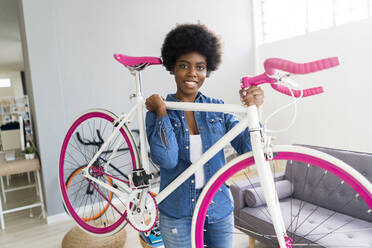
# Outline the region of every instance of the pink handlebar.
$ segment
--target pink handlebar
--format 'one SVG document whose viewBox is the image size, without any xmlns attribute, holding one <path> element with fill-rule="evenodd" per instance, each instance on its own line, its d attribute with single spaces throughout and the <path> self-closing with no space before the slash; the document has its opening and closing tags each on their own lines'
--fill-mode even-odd
<svg viewBox="0 0 372 248">
<path fill-rule="evenodd" d="M 275 84 L 271 84 L 271 87 L 276 90 L 280 92 L 289 96 L 292 96 L 292 94 L 293 92 L 293 96 L 295 97 L 300 97 L 301 95 L 301 90 L 296 90 L 292 89 L 292 93 L 291 94 L 291 92 L 288 87 L 281 85 Z M 315 87 L 313 88 L 304 89 L 301 97 L 305 97 L 314 95 L 319 94 L 324 92 L 323 87 Z"/>
<path fill-rule="evenodd" d="M 264 63 L 265 72 L 270 75 L 274 75 L 275 73 L 275 69 L 277 69 L 291 73 L 296 74 L 306 74 L 326 69 L 339 65 L 339 62 L 338 57 L 332 57 L 324 59 L 323 59 L 301 64 L 292 62 L 291 61 L 277 58 L 271 58 L 267 59 Z"/>
<path fill-rule="evenodd" d="M 275 74 L 275 70 L 279 69 L 279 70 L 295 74 L 306 74 L 330 68 L 339 65 L 338 57 L 332 57 L 323 59 L 311 62 L 299 64 L 291 61 L 278 58 L 271 58 L 267 59 L 264 63 L 265 73 L 254 77 L 243 77 L 241 83 L 241 88 L 246 88 L 252 86 L 256 86 L 265 83 L 270 83 L 273 88 L 278 91 L 282 93 L 287 95 L 292 96 L 290 89 L 286 86 L 275 84 L 273 84 L 277 82 L 277 79 L 268 77 Z M 303 89 L 303 97 L 315 95 L 324 92 L 322 87 L 314 87 L 314 88 Z M 301 90 L 292 90 L 294 96 L 298 98 L 301 94 Z"/>
</svg>

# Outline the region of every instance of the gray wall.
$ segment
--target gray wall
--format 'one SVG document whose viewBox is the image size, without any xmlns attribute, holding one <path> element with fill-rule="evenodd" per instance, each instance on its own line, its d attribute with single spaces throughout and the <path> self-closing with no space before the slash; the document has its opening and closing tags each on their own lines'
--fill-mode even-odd
<svg viewBox="0 0 372 248">
<path fill-rule="evenodd" d="M 160 47 L 165 35 L 176 23 L 195 22 L 199 20 L 220 35 L 224 44 L 223 62 L 219 70 L 211 75 L 204 85 L 203 92 L 209 95 L 222 98 L 229 103 L 238 103 L 239 80 L 242 75 L 252 73 L 254 69 L 253 61 L 251 8 L 250 1 L 243 0 L 229 1 L 203 0 L 178 1 L 164 0 L 155 1 L 135 0 L 120 1 L 84 0 L 77 1 L 67 0 L 20 0 L 24 29 L 23 38 L 27 47 L 26 64 L 29 70 L 28 77 L 32 84 L 32 89 L 35 121 L 41 158 L 47 207 L 49 216 L 63 212 L 58 185 L 58 156 L 64 135 L 74 118 L 86 109 L 98 107 L 109 109 L 118 114 L 127 111 L 132 105 L 128 99 L 128 95 L 133 92 L 134 87 L 133 80 L 127 71 L 112 58 L 113 53 L 123 53 L 134 56 L 160 56 Z M 145 94 L 158 93 L 164 95 L 175 91 L 175 85 L 171 76 L 160 66 L 154 66 L 147 69 L 143 74 Z M 225 88 L 229 88 L 228 95 Z"/>
</svg>

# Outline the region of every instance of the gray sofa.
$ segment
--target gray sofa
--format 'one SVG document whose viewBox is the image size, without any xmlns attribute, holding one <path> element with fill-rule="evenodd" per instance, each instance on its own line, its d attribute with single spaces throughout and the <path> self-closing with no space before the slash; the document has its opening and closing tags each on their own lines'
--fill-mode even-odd
<svg viewBox="0 0 372 248">
<path fill-rule="evenodd" d="M 367 213 L 369 208 L 363 201 L 357 198 L 351 201 L 345 206 L 345 199 L 352 199 L 355 193 L 354 191 L 340 184 L 340 180 L 333 175 L 327 174 L 327 180 L 318 180 L 322 176 L 323 172 L 317 168 L 309 170 L 306 174 L 306 166 L 295 166 L 290 171 L 288 165 L 285 170 L 280 173 L 276 173 L 275 180 L 290 180 L 293 186 L 293 192 L 291 196 L 280 200 L 280 204 L 285 220 L 289 220 L 290 215 L 295 216 L 300 208 L 301 210 L 297 221 L 291 225 L 290 220 L 285 223 L 286 227 L 293 227 L 286 229 L 289 235 L 294 236 L 294 240 L 302 239 L 301 243 L 313 243 L 310 247 L 329 247 L 329 244 L 340 247 L 372 247 L 372 213 Z M 275 239 L 269 235 L 274 235 L 274 230 L 265 205 L 257 207 L 248 207 L 246 203 L 244 192 L 255 187 L 260 187 L 257 178 L 248 180 L 244 180 L 230 186 L 235 203 L 234 216 L 235 214 L 235 226 L 242 231 L 247 233 L 250 237 L 260 241 L 270 247 L 277 247 L 278 245 Z M 372 154 L 356 152 L 320 147 L 310 146 L 306 146 L 323 152 L 331 155 L 345 162 L 361 173 L 370 181 L 372 181 Z M 327 233 L 331 231 L 335 233 L 323 237 L 319 235 L 307 235 L 315 226 L 320 226 L 320 230 L 315 231 L 318 233 Z M 358 232 L 341 232 L 347 230 L 359 229 L 366 228 L 366 231 Z M 344 221 L 351 221 L 349 224 L 336 230 Z M 265 233 L 267 236 L 256 235 L 255 233 Z M 292 231 L 298 227 L 295 235 Z M 313 213 L 310 217 L 306 218 L 309 213 Z M 366 214 L 360 215 L 361 212 Z"/>
</svg>

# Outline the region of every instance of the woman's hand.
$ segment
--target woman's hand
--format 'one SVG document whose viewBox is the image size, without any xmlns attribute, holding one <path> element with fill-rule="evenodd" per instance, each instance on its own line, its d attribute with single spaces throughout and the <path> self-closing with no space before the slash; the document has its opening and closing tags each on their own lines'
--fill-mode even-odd
<svg viewBox="0 0 372 248">
<path fill-rule="evenodd" d="M 157 114 L 157 116 L 163 116 L 167 115 L 166 106 L 164 101 L 166 100 L 161 96 L 157 94 L 154 94 L 152 95 L 146 99 L 145 103 L 146 107 L 149 111 L 156 112 Z"/>
<path fill-rule="evenodd" d="M 243 105 L 248 106 L 255 105 L 258 107 L 262 105 L 264 101 L 264 92 L 260 87 L 256 86 L 252 86 L 247 89 L 242 89 L 239 91 L 240 97 L 240 99 Z"/>
</svg>

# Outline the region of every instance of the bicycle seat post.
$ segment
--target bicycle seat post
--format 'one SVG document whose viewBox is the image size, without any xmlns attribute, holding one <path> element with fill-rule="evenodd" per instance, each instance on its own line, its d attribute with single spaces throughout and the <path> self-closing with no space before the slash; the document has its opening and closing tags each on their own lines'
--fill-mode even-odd
<svg viewBox="0 0 372 248">
<path fill-rule="evenodd" d="M 134 75 L 135 79 L 136 89 L 136 97 L 135 95 L 137 107 L 138 121 L 138 127 L 140 131 L 139 133 L 140 139 L 140 154 L 141 156 L 139 168 L 143 168 L 148 174 L 150 173 L 149 169 L 149 165 L 147 157 L 147 153 L 146 140 L 145 134 L 144 115 L 144 99 L 142 91 L 142 89 L 141 70 L 147 65 L 143 65 L 138 69 L 132 69 L 130 74 Z"/>
</svg>

